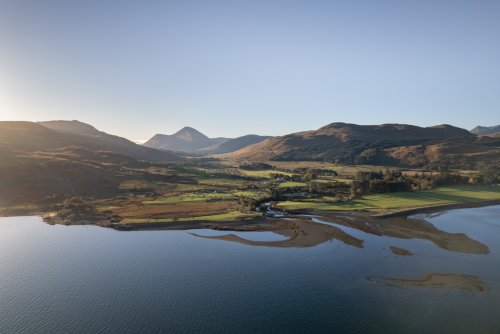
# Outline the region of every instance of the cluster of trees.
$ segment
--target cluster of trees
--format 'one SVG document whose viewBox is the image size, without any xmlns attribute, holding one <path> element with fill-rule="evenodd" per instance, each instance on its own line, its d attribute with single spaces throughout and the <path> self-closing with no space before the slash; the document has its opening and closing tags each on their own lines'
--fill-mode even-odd
<svg viewBox="0 0 500 334">
<path fill-rule="evenodd" d="M 276 180 L 283 181 L 304 182 L 308 182 L 316 179 L 321 176 L 338 176 L 337 172 L 333 170 L 316 169 L 306 168 L 299 168 L 293 170 L 291 175 L 287 174 L 277 173 L 271 173 L 269 178 Z"/>
<path fill-rule="evenodd" d="M 491 165 L 487 170 L 482 171 L 478 174 L 469 176 L 449 172 L 444 170 L 440 172 L 432 173 L 416 173 L 412 175 L 406 175 L 402 172 L 398 170 L 390 170 L 371 172 L 361 172 L 356 173 L 355 179 L 351 186 L 351 197 L 354 197 L 369 193 L 379 193 L 403 191 L 426 190 L 432 189 L 437 186 L 464 184 L 493 184 L 498 182 L 500 178 L 500 168 Z"/>
<path fill-rule="evenodd" d="M 499 165 L 487 164 L 489 165 L 484 165 L 479 169 L 478 182 L 478 183 L 493 184 L 500 184 L 500 167 Z"/>
<path fill-rule="evenodd" d="M 249 197 L 240 197 L 239 200 L 238 207 L 239 211 L 245 213 L 249 213 L 253 211 L 255 207 L 257 207 L 260 201 L 257 200 Z"/>
<path fill-rule="evenodd" d="M 381 171 L 375 172 L 360 172 L 362 171 L 356 173 L 354 182 L 351 185 L 350 193 L 353 198 L 368 193 L 378 193 L 402 191 L 408 191 L 412 189 L 411 182 L 408 178 L 404 177 L 401 172 L 397 171 L 397 172 L 386 171 L 385 173 Z"/>
<path fill-rule="evenodd" d="M 338 176 L 338 174 L 335 170 L 329 169 L 308 168 L 297 168 L 292 170 L 292 173 L 302 175 L 312 174 L 316 176 L 322 176 L 333 177 Z"/>
<path fill-rule="evenodd" d="M 240 169 L 247 170 L 272 170 L 276 168 L 272 165 L 266 163 L 258 162 L 249 162 L 238 166 Z"/>
<path fill-rule="evenodd" d="M 404 191 L 429 190 L 437 186 L 464 184 L 500 184 L 500 166 L 491 163 L 480 168 L 479 172 L 468 175 L 451 172 L 447 167 L 435 172 L 419 172 L 412 173 L 394 169 L 388 169 L 376 171 L 360 171 L 356 173 L 353 182 L 349 184 L 344 182 L 317 182 L 318 176 L 323 176 L 327 173 L 337 173 L 331 170 L 311 169 L 299 169 L 293 170 L 294 174 L 287 174 L 273 173 L 269 176 L 273 179 L 283 181 L 305 182 L 306 187 L 280 187 L 273 185 L 269 188 L 269 196 L 259 200 L 244 198 L 240 199 L 240 210 L 247 213 L 260 204 L 265 202 L 285 199 L 293 194 L 293 196 L 327 195 L 335 201 L 343 201 L 371 193 L 380 193 Z"/>
<path fill-rule="evenodd" d="M 73 219 L 77 218 L 93 216 L 97 213 L 95 206 L 90 202 L 75 196 L 71 196 L 73 197 L 66 198 L 62 205 L 60 210 L 58 212 L 59 217 L 66 219 Z"/>
</svg>

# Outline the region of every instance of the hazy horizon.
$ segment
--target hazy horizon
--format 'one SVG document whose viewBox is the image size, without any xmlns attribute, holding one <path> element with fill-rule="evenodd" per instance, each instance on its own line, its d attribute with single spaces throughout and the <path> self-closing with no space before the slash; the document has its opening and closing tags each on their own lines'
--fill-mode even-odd
<svg viewBox="0 0 500 334">
<path fill-rule="evenodd" d="M 173 135 L 179 131 L 187 127 L 192 128 L 211 138 L 223 137 L 232 138 L 248 135 L 274 136 L 281 136 L 293 133 L 294 132 L 275 134 L 264 134 L 256 133 L 252 132 L 244 133 L 231 137 L 232 136 L 216 135 L 210 135 L 202 129 L 193 127 L 194 126 L 186 125 L 170 132 L 160 132 L 152 134 L 146 138 L 130 138 L 125 136 L 121 136 L 132 141 L 139 144 L 143 144 L 154 136 L 158 134 L 167 135 Z M 58 121 L 76 121 L 83 122 L 81 120 L 63 119 L 30 120 L 9 119 L 0 119 L 0 121 L 24 121 L 35 122 Z M 90 123 L 82 122 L 92 126 L 96 128 L 97 130 L 105 132 L 112 135 L 119 135 L 119 134 L 107 131 L 94 124 Z M 343 123 L 348 123 L 360 125 L 371 125 L 394 124 L 407 124 L 405 123 L 388 123 L 366 124 L 347 122 L 340 122 Z M 315 130 L 327 125 L 331 124 L 336 122 L 331 122 L 322 125 L 316 128 L 307 129 L 303 129 L 295 132 Z M 447 123 L 442 123 L 440 124 L 421 125 L 424 127 L 441 125 L 445 124 L 455 126 L 455 125 Z M 491 125 L 485 125 L 479 124 L 475 126 L 493 126 Z M 417 124 L 409 124 L 409 125 L 421 126 Z M 463 128 L 467 130 L 472 130 L 472 128 Z"/>
<path fill-rule="evenodd" d="M 185 126 L 190 126 L 211 137 L 235 137 L 247 134 L 278 135 L 318 128 L 333 122 L 364 124 L 400 123 L 427 126 L 446 123 L 470 130 L 477 125 L 491 126 L 499 123 L 500 95 L 500 3 L 496 1 L 425 1 L 414 3 L 393 1 L 371 2 L 309 1 L 261 1 L 250 3 L 182 1 L 137 3 L 129 2 L 1 1 L 0 9 L 0 120 L 78 120 L 92 125 L 100 130 L 136 141 L 148 139 L 156 133 L 172 134 Z"/>
</svg>

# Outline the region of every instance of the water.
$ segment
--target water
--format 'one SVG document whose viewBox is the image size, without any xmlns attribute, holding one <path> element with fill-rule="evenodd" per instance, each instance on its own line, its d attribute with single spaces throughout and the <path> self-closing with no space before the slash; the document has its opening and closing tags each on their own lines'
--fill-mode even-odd
<svg viewBox="0 0 500 334">
<path fill-rule="evenodd" d="M 500 206 L 457 210 L 427 218 L 436 228 L 453 233 L 464 233 L 488 246 L 491 254 L 477 255 L 447 251 L 426 240 L 382 237 L 339 226 L 342 230 L 364 241 L 364 248 L 357 248 L 335 240 L 307 248 L 256 247 L 228 241 L 200 238 L 190 234 L 219 235 L 228 233 L 203 230 L 191 231 L 144 231 L 122 232 L 104 228 L 84 226 L 52 226 L 45 224 L 37 217 L 0 218 L 0 333 L 312 333 L 500 333 Z M 446 272 L 479 276 L 491 289 L 487 292 L 472 292 L 463 290 L 389 286 L 368 280 L 367 277 L 417 277 L 426 272 Z M 237 236 L 258 241 L 279 241 L 283 236 L 268 232 L 241 232 Z M 398 256 L 390 253 L 389 245 L 410 249 L 414 256 Z"/>
</svg>

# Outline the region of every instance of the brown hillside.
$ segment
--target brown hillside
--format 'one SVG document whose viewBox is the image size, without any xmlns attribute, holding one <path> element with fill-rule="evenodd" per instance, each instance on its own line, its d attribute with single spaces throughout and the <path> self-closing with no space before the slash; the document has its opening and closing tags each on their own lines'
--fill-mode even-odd
<svg viewBox="0 0 500 334">
<path fill-rule="evenodd" d="M 0 146 L 21 151 L 32 152 L 39 150 L 53 149 L 68 146 L 78 146 L 85 147 L 91 150 L 110 151 L 119 154 L 129 156 L 135 159 L 155 161 L 166 161 L 179 160 L 180 158 L 172 153 L 145 147 L 136 144 L 124 138 L 100 132 L 89 125 L 78 122 L 66 122 L 66 124 L 70 124 L 72 131 L 68 129 L 67 131 L 49 129 L 41 123 L 25 122 L 0 122 Z M 86 133 L 75 129 L 76 125 L 84 129 L 93 128 L 95 132 Z M 60 124 L 64 122 L 56 121 Z M 48 122 L 53 125 L 54 123 Z"/>
<path fill-rule="evenodd" d="M 150 163 L 137 160 L 139 158 L 146 160 L 150 155 L 153 159 L 164 160 L 175 156 L 168 152 L 164 152 L 142 147 L 121 138 L 98 132 L 99 136 L 90 136 L 57 132 L 36 123 L 28 122 L 0 122 L 0 205 L 6 205 L 10 203 L 50 203 L 71 195 L 94 196 L 104 196 L 118 193 L 120 183 L 127 179 L 138 177 L 142 179 L 149 176 L 137 171 L 142 165 Z"/>
<path fill-rule="evenodd" d="M 272 160 L 281 161 L 308 160 L 329 161 L 342 164 L 363 164 L 392 165 L 413 167 L 431 165 L 441 163 L 445 160 L 455 163 L 466 164 L 474 164 L 484 158 L 497 159 L 500 146 L 494 143 L 485 144 L 469 131 L 448 125 L 440 125 L 426 128 L 402 124 L 360 125 L 341 123 L 333 123 L 317 130 L 301 132 L 279 137 L 272 138 L 229 154 L 221 155 L 221 157 L 243 160 L 267 161 Z"/>
</svg>

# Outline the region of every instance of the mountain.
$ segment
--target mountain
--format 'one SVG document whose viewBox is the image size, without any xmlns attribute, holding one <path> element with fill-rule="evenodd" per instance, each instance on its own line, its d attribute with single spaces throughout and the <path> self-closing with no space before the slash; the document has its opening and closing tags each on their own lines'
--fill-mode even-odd
<svg viewBox="0 0 500 334">
<path fill-rule="evenodd" d="M 159 162 L 177 160 L 181 158 L 169 152 L 142 147 L 122 138 L 103 133 L 84 123 L 76 122 L 57 121 L 42 124 L 30 122 L 0 122 L 0 205 L 16 203 L 50 203 L 70 195 L 99 196 L 113 195 L 119 192 L 120 184 L 129 179 L 159 177 L 164 183 L 169 181 L 167 176 L 159 175 L 155 176 L 145 175 L 152 163 L 139 160 L 150 160 Z"/>
<path fill-rule="evenodd" d="M 498 133 L 500 133 L 500 125 L 496 125 L 498 126 L 483 127 L 485 126 L 477 126 L 473 129 L 470 132 L 477 135 L 488 135 Z"/>
<path fill-rule="evenodd" d="M 157 134 L 145 143 L 142 145 L 153 148 L 181 152 L 200 154 L 227 153 L 237 150 L 249 145 L 257 143 L 270 137 L 254 135 L 248 135 L 236 138 L 228 138 L 222 137 L 214 138 L 210 138 L 195 129 L 189 127 L 185 127 L 173 135 Z"/>
<path fill-rule="evenodd" d="M 72 145 L 82 146 L 94 150 L 109 151 L 134 158 L 139 160 L 160 161 L 166 161 L 179 160 L 180 158 L 173 153 L 141 146 L 121 137 L 105 133 L 100 131 L 88 124 L 77 121 L 49 121 L 29 124 L 26 124 L 30 122 L 0 122 L 9 124 L 4 124 L 5 131 L 15 137 L 20 141 L 26 141 L 34 145 L 41 145 L 44 149 Z M 43 133 L 37 126 L 50 130 Z M 53 144 L 48 143 L 53 141 L 57 142 Z M 26 133 L 22 137 L 21 133 Z M 41 142 L 36 143 L 37 139 Z"/>
<path fill-rule="evenodd" d="M 172 135 L 157 134 L 145 143 L 143 145 L 147 147 L 158 149 L 175 151 L 191 153 L 195 153 L 199 150 L 216 144 L 221 142 L 223 140 L 219 139 L 215 142 L 211 139 L 197 130 L 190 127 L 185 127 Z"/>
<path fill-rule="evenodd" d="M 217 145 L 211 146 L 200 150 L 200 153 L 211 154 L 216 154 L 232 152 L 240 149 L 247 146 L 258 143 L 264 140 L 272 138 L 271 136 L 262 136 L 256 135 L 250 134 L 252 135 L 247 135 L 227 140 Z"/>
<path fill-rule="evenodd" d="M 36 122 L 45 127 L 59 132 L 71 134 L 75 134 L 95 137 L 99 137 L 106 133 L 101 132 L 94 127 L 88 124 L 75 120 L 71 121 L 61 120 L 55 120 L 51 121 Z"/>
<path fill-rule="evenodd" d="M 231 153 L 221 155 L 221 157 L 242 160 L 268 161 L 273 160 L 291 161 L 306 160 L 328 161 L 343 164 L 364 164 L 406 166 L 410 167 L 423 166 L 440 163 L 445 160 L 463 164 L 473 164 L 480 159 L 497 159 L 500 155 L 500 143 L 494 142 L 483 143 L 477 137 L 466 130 L 448 125 L 441 125 L 425 128 L 403 124 L 361 125 L 341 123 L 332 123 L 317 130 L 294 133 L 284 136 L 271 138 Z"/>
</svg>

